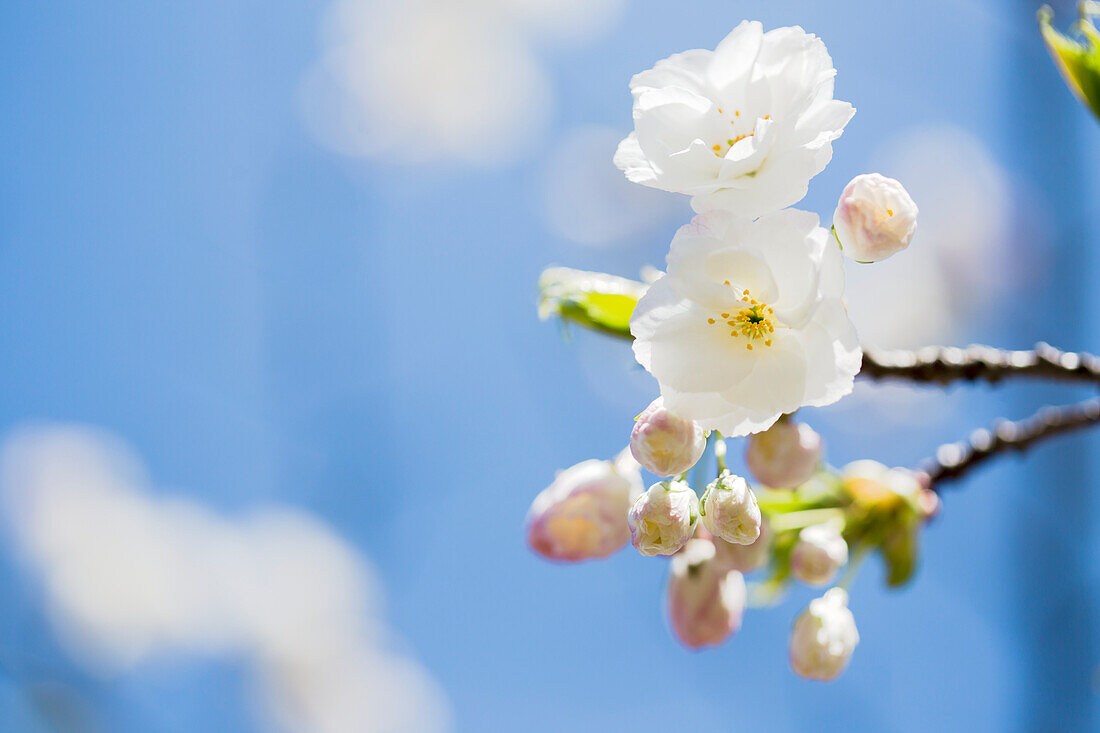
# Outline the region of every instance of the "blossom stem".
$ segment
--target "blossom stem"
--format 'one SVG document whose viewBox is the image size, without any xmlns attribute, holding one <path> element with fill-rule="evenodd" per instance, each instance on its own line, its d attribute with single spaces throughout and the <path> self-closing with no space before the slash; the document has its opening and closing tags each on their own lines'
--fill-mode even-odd
<svg viewBox="0 0 1100 733">
<path fill-rule="evenodd" d="M 918 469 L 926 475 L 929 488 L 937 491 L 941 483 L 961 478 L 987 459 L 1009 451 L 1022 452 L 1034 444 L 1051 437 L 1100 423 L 1100 398 L 1093 398 L 1075 404 L 1057 407 L 1044 407 L 1028 418 L 1016 422 L 1003 420 L 995 424 L 991 430 L 979 429 L 970 434 L 966 440 L 942 445 L 937 450 L 935 456 L 924 461 Z"/>
<path fill-rule="evenodd" d="M 726 458 L 727 447 L 725 442 L 717 432 L 715 432 L 716 437 L 714 444 L 714 452 L 717 462 L 719 477 L 728 470 L 725 458 Z"/>
<path fill-rule="evenodd" d="M 1041 378 L 1100 385 L 1100 358 L 1086 353 L 1063 352 L 1045 343 L 1038 343 L 1033 350 L 1017 351 L 1003 350 L 981 345 L 974 345 L 964 348 L 931 346 L 914 351 L 865 348 L 860 376 L 874 380 L 900 380 L 912 382 L 946 385 L 959 381 L 980 381 L 996 383 L 1007 377 Z"/>
</svg>

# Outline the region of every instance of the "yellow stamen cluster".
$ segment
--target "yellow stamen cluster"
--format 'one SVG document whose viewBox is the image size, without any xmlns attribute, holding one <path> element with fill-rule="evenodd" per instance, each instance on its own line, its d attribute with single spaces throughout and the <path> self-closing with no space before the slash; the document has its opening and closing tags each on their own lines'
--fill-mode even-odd
<svg viewBox="0 0 1100 733">
<path fill-rule="evenodd" d="M 770 347 L 772 343 L 771 335 L 775 332 L 774 317 L 774 312 L 771 307 L 752 298 L 748 290 L 744 290 L 739 300 L 746 305 L 735 313 L 724 312 L 720 314 L 721 318 L 725 325 L 731 327 L 730 336 L 735 337 L 747 337 L 746 350 L 754 350 L 754 341 L 763 340 L 766 347 Z M 708 323 L 714 326 L 717 322 L 716 318 L 708 318 Z M 730 281 L 725 281 L 725 285 L 730 285 Z"/>
<path fill-rule="evenodd" d="M 740 134 L 726 140 L 725 147 L 720 143 L 711 146 L 715 156 L 721 158 L 738 142 L 748 137 L 754 136 L 753 131 L 746 134 Z M 734 119 L 730 119 L 730 124 L 737 124 L 740 114 L 740 110 L 735 110 L 733 114 Z M 763 120 L 770 120 L 770 115 L 764 115 Z M 718 107 L 717 110 L 719 114 L 723 114 L 722 108 Z"/>
</svg>

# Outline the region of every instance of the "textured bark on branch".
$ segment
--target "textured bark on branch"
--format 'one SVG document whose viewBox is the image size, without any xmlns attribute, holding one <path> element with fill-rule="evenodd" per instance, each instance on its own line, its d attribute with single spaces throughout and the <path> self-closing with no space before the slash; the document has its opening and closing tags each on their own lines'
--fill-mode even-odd
<svg viewBox="0 0 1100 733">
<path fill-rule="evenodd" d="M 961 478 L 989 458 L 1011 451 L 1022 452 L 1034 444 L 1051 437 L 1095 424 L 1100 423 L 1100 397 L 1070 405 L 1055 407 L 1045 407 L 1026 419 L 1015 421 L 1001 420 L 990 429 L 975 430 L 965 441 L 941 445 L 934 456 L 921 464 L 918 470 L 926 475 L 929 488 L 937 491 L 941 483 Z"/>
<path fill-rule="evenodd" d="M 982 381 L 992 383 L 1011 377 L 1039 378 L 1100 385 L 1100 358 L 1088 353 L 1063 352 L 1045 343 L 1038 343 L 1033 350 L 1018 351 L 998 349 L 982 345 L 974 345 L 964 348 L 931 346 L 914 351 L 865 348 L 860 376 L 875 380 L 893 380 L 944 385 L 959 381 Z"/>
</svg>

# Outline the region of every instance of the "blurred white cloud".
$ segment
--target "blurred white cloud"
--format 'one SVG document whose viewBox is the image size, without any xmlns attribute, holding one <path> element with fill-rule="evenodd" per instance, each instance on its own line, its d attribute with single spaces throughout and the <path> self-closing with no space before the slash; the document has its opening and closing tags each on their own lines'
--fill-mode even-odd
<svg viewBox="0 0 1100 733">
<path fill-rule="evenodd" d="M 935 343 L 952 343 L 963 337 L 971 323 L 996 307 L 997 302 L 1018 282 L 1021 274 L 1015 268 L 1010 230 L 1013 210 L 1013 192 L 1010 180 L 982 142 L 959 127 L 947 126 L 908 130 L 890 141 L 876 158 L 874 169 L 902 181 L 920 209 L 916 236 L 909 249 L 885 261 L 866 266 L 847 262 L 848 282 L 845 301 L 864 343 L 893 348 L 909 348 Z"/>
<path fill-rule="evenodd" d="M 485 5 L 496 5 L 508 12 L 519 22 L 532 30 L 564 40 L 584 42 L 605 31 L 620 17 L 626 0 L 467 0 L 468 6 Z"/>
<path fill-rule="evenodd" d="M 322 55 L 303 80 L 301 102 L 307 124 L 320 142 L 344 154 L 412 162 L 456 161 L 476 165 L 501 163 L 539 145 L 552 107 L 551 84 L 534 48 L 540 35 L 561 40 L 585 40 L 616 19 L 622 0 L 339 0 L 327 12 L 322 30 Z"/>
<path fill-rule="evenodd" d="M 679 199 L 664 192 L 631 183 L 612 163 L 612 157 L 623 134 L 610 128 L 599 126 L 583 126 L 570 132 L 547 159 L 543 177 L 543 196 L 546 216 L 553 230 L 567 239 L 584 245 L 601 246 L 630 243 L 632 237 L 651 236 L 652 231 L 675 212 L 681 212 L 686 220 L 690 213 Z"/>
<path fill-rule="evenodd" d="M 270 729 L 295 733 L 442 733 L 450 728 L 446 701 L 424 669 L 393 646 L 378 607 L 379 589 L 366 562 L 326 526 L 305 514 L 289 509 L 267 509 L 240 520 L 221 518 L 193 500 L 151 495 L 142 465 L 125 444 L 111 435 L 84 427 L 50 426 L 20 430 L 6 440 L 0 459 L 0 478 L 9 528 L 24 559 L 41 581 L 49 614 L 63 644 L 77 660 L 100 674 L 120 674 L 155 655 L 185 653 L 241 655 L 251 663 L 262 714 Z"/>
</svg>

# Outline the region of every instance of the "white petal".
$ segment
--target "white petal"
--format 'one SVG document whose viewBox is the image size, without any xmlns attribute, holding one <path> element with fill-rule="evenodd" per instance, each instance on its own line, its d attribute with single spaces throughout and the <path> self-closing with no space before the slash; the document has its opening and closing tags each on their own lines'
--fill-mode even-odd
<svg viewBox="0 0 1100 733">
<path fill-rule="evenodd" d="M 813 321 L 804 332 L 804 342 L 809 368 L 806 375 L 806 391 L 803 399 L 806 405 L 822 406 L 834 403 L 851 392 L 854 385 L 854 378 L 861 368 L 862 353 L 856 331 L 839 300 L 832 300 L 822 305 Z"/>
<path fill-rule="evenodd" d="M 739 80 L 748 76 L 760 51 L 764 35 L 762 24 L 757 21 L 746 21 L 741 23 L 720 42 L 715 51 L 708 76 L 710 82 L 715 89 L 723 89 Z"/>
<path fill-rule="evenodd" d="M 715 53 L 708 50 L 690 50 L 669 57 L 657 62 L 653 68 L 635 75 L 630 82 L 630 88 L 636 97 L 648 89 L 659 89 L 665 87 L 678 87 L 702 94 L 707 89 L 706 73 Z"/>
<path fill-rule="evenodd" d="M 614 156 L 613 162 L 623 172 L 630 181 L 649 186 L 657 186 L 657 176 L 651 164 L 639 146 L 636 133 L 632 132 L 629 136 L 621 141 Z"/>
</svg>

